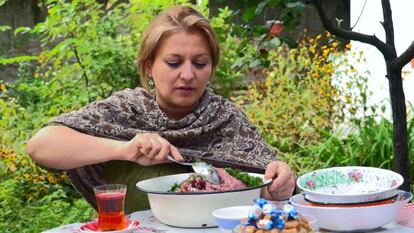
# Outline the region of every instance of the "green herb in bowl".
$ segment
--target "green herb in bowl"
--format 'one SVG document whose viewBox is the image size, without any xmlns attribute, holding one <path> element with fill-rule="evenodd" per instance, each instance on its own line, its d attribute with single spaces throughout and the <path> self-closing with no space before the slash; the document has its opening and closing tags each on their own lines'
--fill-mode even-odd
<svg viewBox="0 0 414 233">
<path fill-rule="evenodd" d="M 248 186 L 249 187 L 259 186 L 259 185 L 263 184 L 263 182 L 262 178 L 258 177 L 255 177 L 250 175 L 246 172 L 244 172 L 238 169 L 230 168 L 225 168 L 225 171 L 231 175 L 232 176 L 238 179 Z"/>
</svg>

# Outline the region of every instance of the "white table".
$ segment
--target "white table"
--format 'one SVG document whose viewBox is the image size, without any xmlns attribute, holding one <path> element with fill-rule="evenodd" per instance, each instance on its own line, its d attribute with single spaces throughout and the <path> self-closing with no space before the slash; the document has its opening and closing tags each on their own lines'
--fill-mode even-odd
<svg viewBox="0 0 414 233">
<path fill-rule="evenodd" d="M 138 220 L 140 222 L 140 226 L 139 230 L 134 231 L 134 233 L 148 233 L 152 232 L 161 233 L 220 233 L 220 229 L 216 228 L 192 229 L 176 228 L 165 225 L 161 223 L 153 216 L 151 210 L 141 211 L 132 213 L 130 217 L 134 220 Z M 407 227 L 400 225 L 396 223 L 391 223 L 383 227 L 369 232 L 372 233 L 376 232 L 383 233 L 414 233 L 414 228 Z M 67 225 L 62 226 L 49 230 L 42 232 L 44 233 L 80 233 L 79 227 L 83 225 L 83 223 L 74 223 Z"/>
</svg>

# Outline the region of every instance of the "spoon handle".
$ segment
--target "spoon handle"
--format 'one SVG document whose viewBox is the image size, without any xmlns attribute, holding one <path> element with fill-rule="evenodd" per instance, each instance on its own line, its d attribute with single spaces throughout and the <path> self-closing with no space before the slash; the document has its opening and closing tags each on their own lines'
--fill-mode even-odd
<svg viewBox="0 0 414 233">
<path fill-rule="evenodd" d="M 178 161 L 170 155 L 169 156 L 168 154 L 167 159 L 171 161 L 182 165 L 190 166 L 194 165 L 192 163 L 180 162 Z"/>
</svg>

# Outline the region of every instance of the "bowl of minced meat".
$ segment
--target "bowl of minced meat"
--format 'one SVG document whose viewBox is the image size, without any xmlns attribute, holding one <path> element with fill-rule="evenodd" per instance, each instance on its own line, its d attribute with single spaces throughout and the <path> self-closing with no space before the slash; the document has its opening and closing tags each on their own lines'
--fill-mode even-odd
<svg viewBox="0 0 414 233">
<path fill-rule="evenodd" d="M 150 206 L 153 214 L 160 222 L 170 226 L 192 228 L 205 228 L 217 226 L 214 218 L 212 214 L 214 210 L 226 207 L 249 205 L 252 199 L 260 198 L 261 188 L 271 183 L 271 180 L 265 180 L 263 174 L 242 172 L 240 170 L 228 168 L 214 168 L 220 177 L 220 184 L 213 184 L 194 173 L 187 173 L 157 177 L 141 181 L 136 184 L 137 190 L 147 193 Z"/>
</svg>

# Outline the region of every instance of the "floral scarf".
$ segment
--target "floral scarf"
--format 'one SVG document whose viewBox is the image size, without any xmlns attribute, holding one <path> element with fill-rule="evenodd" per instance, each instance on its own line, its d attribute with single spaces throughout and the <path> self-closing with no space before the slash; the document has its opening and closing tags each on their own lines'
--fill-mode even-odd
<svg viewBox="0 0 414 233">
<path fill-rule="evenodd" d="M 213 94 L 211 90 L 207 90 L 201 98 L 199 106 L 194 109 L 192 113 L 179 120 L 172 120 L 161 110 L 155 100 L 154 95 L 142 88 L 137 88 L 117 92 L 107 99 L 94 102 L 78 110 L 63 114 L 53 119 L 49 124 L 66 126 L 86 134 L 119 140 L 129 140 L 139 133 L 157 133 L 179 149 L 186 161 L 202 160 L 218 167 L 232 167 L 253 172 L 263 172 L 267 164 L 277 158 L 269 146 L 265 144 L 255 128 L 241 111 L 231 102 L 217 95 Z M 102 164 L 96 164 L 66 171 L 73 185 L 92 205 L 96 208 L 93 192 L 93 187 L 105 183 Z"/>
</svg>

